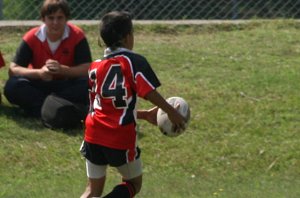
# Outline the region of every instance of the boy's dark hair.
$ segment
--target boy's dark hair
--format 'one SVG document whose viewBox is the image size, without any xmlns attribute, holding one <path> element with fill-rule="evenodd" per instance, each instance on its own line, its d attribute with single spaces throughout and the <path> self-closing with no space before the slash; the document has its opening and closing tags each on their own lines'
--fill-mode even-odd
<svg viewBox="0 0 300 198">
<path fill-rule="evenodd" d="M 45 0 L 41 8 L 40 12 L 41 18 L 45 18 L 44 17 L 54 13 L 60 9 L 62 10 L 62 11 L 65 15 L 68 20 L 70 16 L 70 10 L 68 4 L 66 0 Z"/>
<path fill-rule="evenodd" d="M 113 11 L 104 15 L 101 20 L 100 25 L 100 35 L 104 42 L 107 47 L 114 48 L 122 46 L 121 42 L 124 37 L 129 34 L 132 33 L 133 29 L 132 20 L 130 13 L 123 11 Z"/>
</svg>

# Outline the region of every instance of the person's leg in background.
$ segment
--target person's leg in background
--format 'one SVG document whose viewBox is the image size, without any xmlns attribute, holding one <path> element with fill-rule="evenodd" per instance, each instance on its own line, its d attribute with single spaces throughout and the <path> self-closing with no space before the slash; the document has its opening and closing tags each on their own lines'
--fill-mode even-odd
<svg viewBox="0 0 300 198">
<path fill-rule="evenodd" d="M 29 80 L 27 78 L 14 76 L 9 78 L 5 85 L 4 90 L 4 94 L 7 99 L 9 102 L 18 106 L 22 109 L 30 116 L 36 117 L 40 117 L 41 112 L 41 108 L 45 99 L 47 95 L 45 92 L 47 89 L 44 85 L 43 81 Z"/>
<path fill-rule="evenodd" d="M 80 78 L 67 80 L 56 81 L 58 82 L 53 83 L 52 88 L 51 88 L 54 94 L 69 101 L 74 103 L 79 104 L 87 105 L 88 103 L 88 79 L 84 77 Z"/>
</svg>

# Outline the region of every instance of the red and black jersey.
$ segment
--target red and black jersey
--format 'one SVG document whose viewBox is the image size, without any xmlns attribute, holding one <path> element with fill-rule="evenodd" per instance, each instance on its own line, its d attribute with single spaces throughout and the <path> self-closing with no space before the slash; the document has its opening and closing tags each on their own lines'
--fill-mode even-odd
<svg viewBox="0 0 300 198">
<path fill-rule="evenodd" d="M 4 66 L 5 66 L 5 62 L 2 55 L 2 54 L 0 50 L 0 68 Z"/>
<path fill-rule="evenodd" d="M 17 51 L 13 61 L 20 66 L 38 69 L 45 65 L 46 60 L 51 59 L 57 60 L 61 64 L 69 66 L 74 66 L 79 64 L 91 62 L 91 54 L 89 46 L 85 36 L 82 30 L 78 27 L 70 23 L 67 23 L 64 34 L 63 38 L 58 48 L 53 55 L 51 51 L 47 41 L 46 32 L 46 28 L 44 24 L 38 27 L 33 28 L 26 33 L 23 37 L 23 39 Z"/>
<path fill-rule="evenodd" d="M 132 149 L 137 146 L 136 137 L 136 111 L 137 97 L 144 97 L 150 92 L 160 86 L 160 82 L 146 59 L 142 56 L 125 49 L 119 49 L 119 50 L 101 60 L 96 61 L 91 64 L 89 71 L 90 103 L 90 112 L 86 119 L 85 141 L 92 143 L 97 144 L 116 149 Z"/>
</svg>

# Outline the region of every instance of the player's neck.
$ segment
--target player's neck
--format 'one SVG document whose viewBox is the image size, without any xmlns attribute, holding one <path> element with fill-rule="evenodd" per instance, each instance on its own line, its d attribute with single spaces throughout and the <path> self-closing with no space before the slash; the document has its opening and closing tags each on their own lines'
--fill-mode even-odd
<svg viewBox="0 0 300 198">
<path fill-rule="evenodd" d="M 54 42 L 58 41 L 62 39 L 62 35 L 59 35 L 47 34 L 47 38 L 52 42 Z"/>
</svg>

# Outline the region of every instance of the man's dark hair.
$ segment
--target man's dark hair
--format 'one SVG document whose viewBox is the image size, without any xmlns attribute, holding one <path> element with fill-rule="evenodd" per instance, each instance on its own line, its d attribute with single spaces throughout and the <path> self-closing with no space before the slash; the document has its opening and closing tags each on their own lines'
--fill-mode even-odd
<svg viewBox="0 0 300 198">
<path fill-rule="evenodd" d="M 107 47 L 114 48 L 119 47 L 123 44 L 121 42 L 124 37 L 129 34 L 132 33 L 133 29 L 132 20 L 131 16 L 128 12 L 122 11 L 112 11 L 103 16 L 100 23 L 100 35 Z"/>
<path fill-rule="evenodd" d="M 70 17 L 70 10 L 68 4 L 66 0 L 45 0 L 41 8 L 40 12 L 41 18 L 45 18 L 44 17 L 54 13 L 61 9 L 62 11 L 65 15 L 68 20 Z"/>
</svg>

